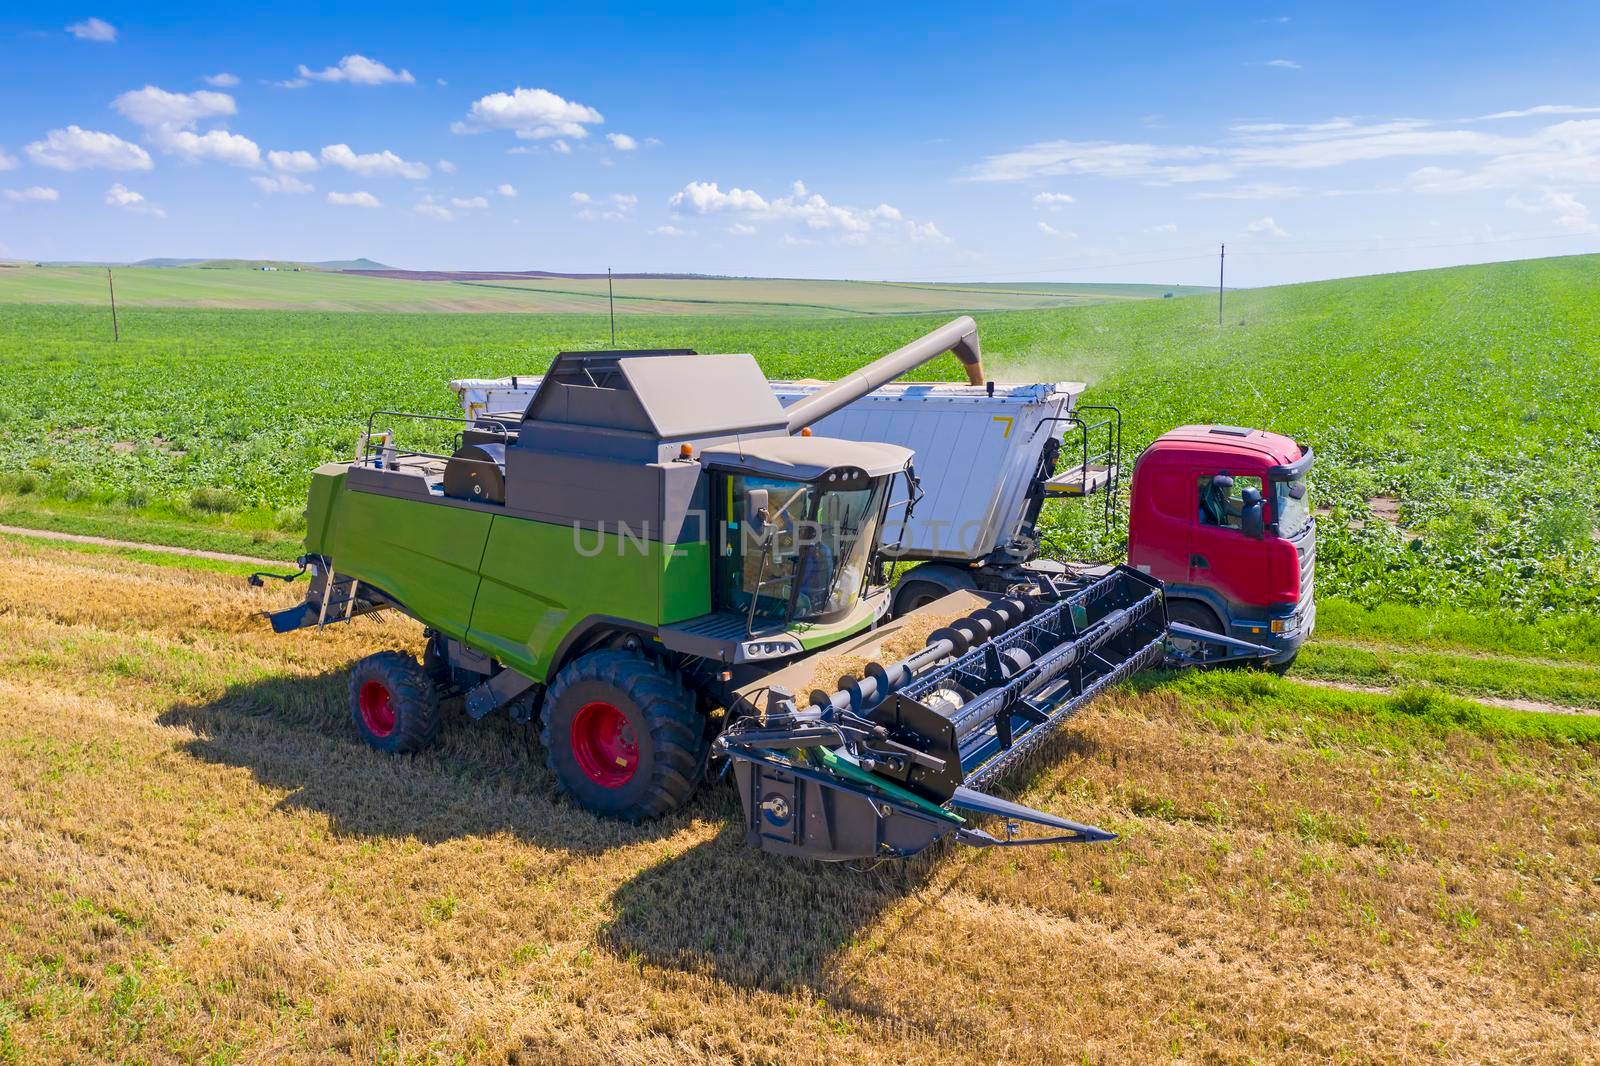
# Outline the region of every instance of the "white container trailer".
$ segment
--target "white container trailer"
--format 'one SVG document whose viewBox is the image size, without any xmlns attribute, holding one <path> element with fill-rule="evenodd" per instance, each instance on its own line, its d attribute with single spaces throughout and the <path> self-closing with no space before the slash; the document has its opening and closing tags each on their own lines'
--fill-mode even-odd
<svg viewBox="0 0 1600 1066">
<path fill-rule="evenodd" d="M 939 572 L 920 566 L 923 578 L 963 587 L 1003 584 L 1011 570 L 1036 554 L 1031 526 L 1044 496 L 1084 496 L 1101 491 L 1116 492 L 1118 427 L 1109 419 L 1088 426 L 1077 414 L 1084 384 L 1072 382 L 975 386 L 952 383 L 895 382 L 884 386 L 809 427 L 819 436 L 898 444 L 912 449 L 922 494 L 908 523 L 898 523 L 905 500 L 893 501 L 884 542 L 893 544 L 897 525 L 901 526 L 897 557 L 934 564 Z M 495 379 L 464 379 L 451 382 L 468 418 L 520 418 L 542 379 L 538 376 Z M 827 382 L 774 381 L 770 385 L 785 407 L 827 386 Z M 1095 430 L 1104 434 L 1106 445 L 1093 451 L 1087 443 Z M 973 581 L 953 576 L 970 571 Z"/>
</svg>

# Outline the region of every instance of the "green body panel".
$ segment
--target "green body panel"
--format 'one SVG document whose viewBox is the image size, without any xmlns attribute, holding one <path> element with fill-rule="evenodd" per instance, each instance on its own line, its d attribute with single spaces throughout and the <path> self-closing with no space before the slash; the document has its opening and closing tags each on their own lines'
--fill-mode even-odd
<svg viewBox="0 0 1600 1066">
<path fill-rule="evenodd" d="M 668 557 L 673 546 L 507 516 L 494 516 L 481 566 L 482 580 L 472 614 L 469 644 L 532 677 L 545 678 L 562 640 L 573 626 L 596 614 L 654 626 L 709 611 L 709 547 L 703 543 L 675 546 L 682 556 Z M 698 592 L 687 586 L 698 579 Z"/>
<path fill-rule="evenodd" d="M 332 525 L 331 514 L 335 498 L 343 491 L 346 473 L 349 468 L 344 464 L 327 464 L 316 469 L 312 476 L 306 513 L 307 525 L 305 548 L 308 554 L 329 554 L 329 532 Z"/>
<path fill-rule="evenodd" d="M 346 487 L 334 495 L 327 529 L 308 532 L 308 541 L 319 538 L 337 571 L 370 584 L 402 603 L 407 611 L 427 625 L 457 639 L 466 639 L 479 584 L 479 569 L 493 516 L 479 511 L 353 491 Z"/>
<path fill-rule="evenodd" d="M 663 560 L 660 602 L 660 619 L 663 624 L 676 623 L 711 612 L 711 546 L 703 541 L 670 546 Z"/>
</svg>

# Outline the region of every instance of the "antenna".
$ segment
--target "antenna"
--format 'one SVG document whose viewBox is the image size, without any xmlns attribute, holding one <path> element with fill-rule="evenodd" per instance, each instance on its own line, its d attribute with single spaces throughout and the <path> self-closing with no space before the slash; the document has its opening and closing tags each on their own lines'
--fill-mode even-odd
<svg viewBox="0 0 1600 1066">
<path fill-rule="evenodd" d="M 614 299 L 614 292 L 612 278 L 612 268 L 608 266 L 607 274 L 608 284 L 608 302 L 610 317 L 610 321 L 611 343 L 614 349 L 616 342 L 615 316 Z"/>
<path fill-rule="evenodd" d="M 110 295 L 111 310 L 113 319 L 114 333 L 114 341 L 120 341 L 120 329 L 118 323 L 115 301 L 114 287 L 114 283 L 112 275 L 112 271 L 109 267 L 107 270 L 108 282 L 108 288 Z"/>
<path fill-rule="evenodd" d="M 1224 284 L 1225 254 L 1225 244 L 1220 245 L 1219 260 L 1218 318 L 1219 327 L 1223 326 L 1223 306 Z"/>
</svg>

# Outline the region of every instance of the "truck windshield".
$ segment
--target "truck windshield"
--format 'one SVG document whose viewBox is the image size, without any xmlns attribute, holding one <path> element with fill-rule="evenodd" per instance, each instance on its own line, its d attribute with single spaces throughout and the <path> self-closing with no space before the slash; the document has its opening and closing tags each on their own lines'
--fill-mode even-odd
<svg viewBox="0 0 1600 1066">
<path fill-rule="evenodd" d="M 748 613 L 754 600 L 756 617 L 784 621 L 828 621 L 850 611 L 860 599 L 881 513 L 887 478 L 878 478 L 853 489 L 828 489 L 825 485 L 728 474 L 724 490 L 717 580 L 719 607 Z M 763 489 L 767 495 L 767 519 L 764 530 L 752 530 L 743 520 L 750 491 Z"/>
<path fill-rule="evenodd" d="M 1295 478 L 1273 481 L 1273 506 L 1278 535 L 1285 537 L 1294 537 L 1304 530 L 1311 519 L 1311 511 L 1306 482 L 1303 475 Z"/>
</svg>

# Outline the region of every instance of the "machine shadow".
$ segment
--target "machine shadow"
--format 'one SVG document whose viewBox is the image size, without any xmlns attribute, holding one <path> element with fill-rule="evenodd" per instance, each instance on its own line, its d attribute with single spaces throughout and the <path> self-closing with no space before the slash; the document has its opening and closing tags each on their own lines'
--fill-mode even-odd
<svg viewBox="0 0 1600 1066">
<path fill-rule="evenodd" d="M 229 687 L 221 697 L 204 703 L 177 704 L 158 715 L 159 724 L 191 730 L 196 736 L 179 747 L 204 762 L 248 769 L 262 785 L 287 792 L 279 806 L 321 812 L 339 834 L 413 838 L 431 844 L 468 836 L 508 833 L 541 847 L 588 854 L 669 835 L 703 812 L 699 800 L 672 816 L 653 823 L 630 825 L 598 818 L 560 799 L 534 725 L 517 724 L 500 714 L 475 723 L 449 703 L 437 744 L 416 755 L 387 755 L 370 749 L 358 739 L 350 719 L 345 669 L 314 676 L 276 676 Z"/>
<path fill-rule="evenodd" d="M 826 995 L 831 1004 L 877 1014 L 882 1006 L 853 999 L 846 965 L 853 947 L 887 912 L 905 905 L 896 925 L 917 921 L 922 911 L 933 906 L 966 865 L 981 860 L 983 852 L 944 842 L 915 858 L 860 866 L 781 857 L 757 851 L 745 842 L 740 803 L 733 788 L 718 787 L 704 793 L 704 815 L 726 817 L 726 828 L 715 837 L 639 872 L 612 894 L 613 917 L 601 930 L 601 945 L 620 957 L 707 976 L 742 988 L 783 993 L 806 990 Z M 1093 737 L 1069 726 L 1003 780 L 1012 789 L 1022 789 L 1047 768 L 1099 758 L 1102 752 Z"/>
</svg>

